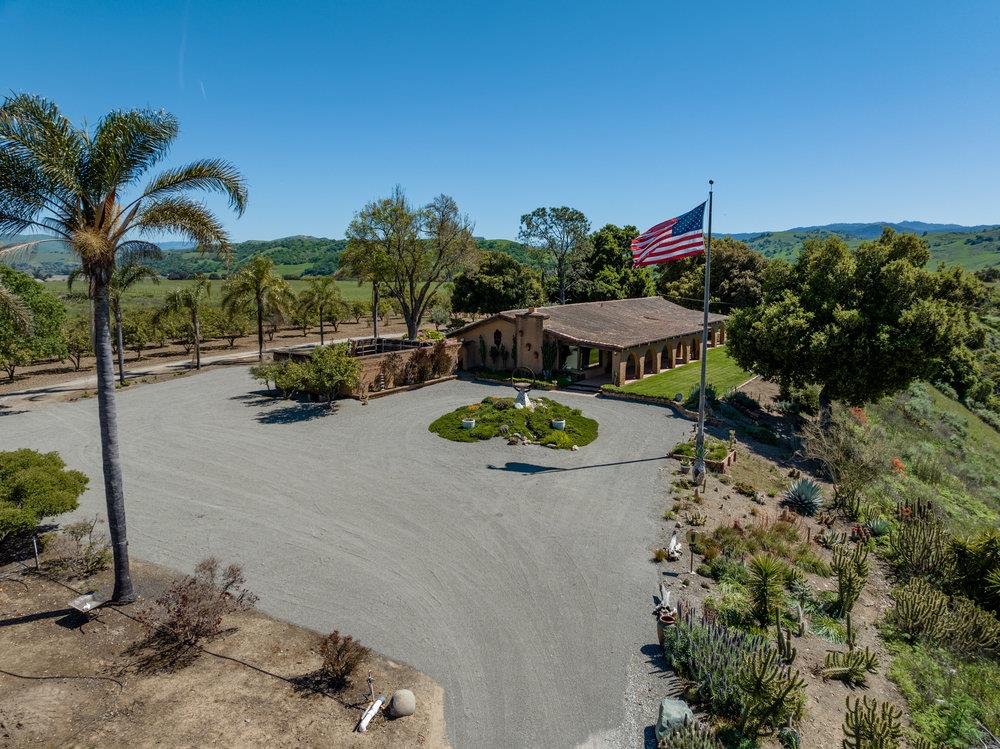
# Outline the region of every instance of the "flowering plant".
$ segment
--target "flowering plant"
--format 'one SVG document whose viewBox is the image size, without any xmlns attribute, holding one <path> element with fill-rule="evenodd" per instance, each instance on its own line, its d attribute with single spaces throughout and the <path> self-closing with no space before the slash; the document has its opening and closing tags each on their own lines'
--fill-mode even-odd
<svg viewBox="0 0 1000 749">
<path fill-rule="evenodd" d="M 891 461 L 891 465 L 893 470 L 896 474 L 901 474 L 905 473 L 906 467 L 902 460 L 898 457 L 894 457 Z"/>
</svg>

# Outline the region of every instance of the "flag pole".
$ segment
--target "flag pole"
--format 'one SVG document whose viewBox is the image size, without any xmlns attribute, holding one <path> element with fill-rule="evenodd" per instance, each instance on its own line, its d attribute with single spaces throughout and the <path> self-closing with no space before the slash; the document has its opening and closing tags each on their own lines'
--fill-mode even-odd
<svg viewBox="0 0 1000 749">
<path fill-rule="evenodd" d="M 711 261 L 713 187 L 715 180 L 709 180 L 708 221 L 708 236 L 705 257 L 703 312 L 703 325 L 701 349 L 700 391 L 698 421 L 696 440 L 696 458 L 694 466 L 694 480 L 699 484 L 706 472 L 705 455 L 705 437 L 704 433 L 706 404 L 706 377 L 708 338 Z"/>
</svg>

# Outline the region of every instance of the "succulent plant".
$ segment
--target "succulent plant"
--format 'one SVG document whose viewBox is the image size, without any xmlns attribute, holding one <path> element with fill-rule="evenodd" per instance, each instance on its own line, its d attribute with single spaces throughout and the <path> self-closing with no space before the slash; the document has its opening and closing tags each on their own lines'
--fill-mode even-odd
<svg viewBox="0 0 1000 749">
<path fill-rule="evenodd" d="M 863 588 L 866 583 L 869 570 L 868 561 L 869 550 L 867 546 L 857 545 L 850 551 L 847 546 L 839 546 L 834 550 L 832 568 L 837 578 L 837 593 L 836 608 L 839 615 L 843 616 L 849 614 L 858 599 Z"/>
<path fill-rule="evenodd" d="M 885 518 L 878 517 L 868 521 L 865 525 L 873 538 L 879 538 L 888 535 L 891 530 L 891 525 Z"/>
<path fill-rule="evenodd" d="M 901 720 L 902 715 L 900 711 L 889 703 L 882 703 L 863 697 L 852 705 L 850 697 L 846 698 L 847 709 L 843 726 L 844 736 L 843 749 L 898 749 L 902 735 Z"/>
<path fill-rule="evenodd" d="M 866 647 L 862 650 L 851 649 L 846 652 L 834 651 L 828 651 L 821 672 L 822 679 L 839 679 L 852 686 L 860 686 L 865 684 L 867 673 L 876 673 L 879 661 L 877 654 Z"/>
<path fill-rule="evenodd" d="M 657 749 L 722 749 L 722 745 L 711 730 L 711 729 L 696 721 L 676 726 L 668 733 L 660 738 L 657 745 Z"/>
<path fill-rule="evenodd" d="M 777 647 L 780 658 L 785 665 L 791 665 L 794 661 L 798 651 L 792 646 L 792 635 L 790 630 L 783 627 L 781 621 L 780 610 L 776 609 L 775 614 L 776 638 Z"/>
<path fill-rule="evenodd" d="M 814 516 L 820 509 L 822 502 L 822 495 L 820 486 L 809 478 L 799 478 L 786 491 L 782 500 L 781 504 L 804 516 Z"/>
</svg>

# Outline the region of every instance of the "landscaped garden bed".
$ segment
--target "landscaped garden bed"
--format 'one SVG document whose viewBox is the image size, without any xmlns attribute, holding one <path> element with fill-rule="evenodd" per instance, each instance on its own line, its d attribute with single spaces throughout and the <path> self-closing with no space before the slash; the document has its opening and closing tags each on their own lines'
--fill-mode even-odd
<svg viewBox="0 0 1000 749">
<path fill-rule="evenodd" d="M 554 448 L 568 449 L 585 446 L 597 438 L 598 424 L 596 420 L 584 416 L 581 411 L 546 398 L 532 398 L 534 409 L 514 409 L 514 398 L 486 397 L 479 403 L 463 406 L 438 418 L 429 426 L 429 430 L 449 440 L 460 442 L 474 442 L 499 437 L 516 441 L 519 435 L 525 442 L 535 443 Z M 563 429 L 554 428 L 553 422 L 566 421 Z"/>
<path fill-rule="evenodd" d="M 706 435 L 705 444 L 705 462 L 707 469 L 719 472 L 725 472 L 735 459 L 735 451 L 734 446 L 727 442 Z M 694 440 L 678 444 L 673 449 L 670 456 L 688 465 L 696 459 L 696 448 Z"/>
</svg>

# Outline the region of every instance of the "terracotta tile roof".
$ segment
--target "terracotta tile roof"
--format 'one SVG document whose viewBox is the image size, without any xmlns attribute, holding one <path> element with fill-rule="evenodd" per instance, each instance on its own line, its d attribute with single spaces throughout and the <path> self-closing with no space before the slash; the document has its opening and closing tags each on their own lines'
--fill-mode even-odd
<svg viewBox="0 0 1000 749">
<path fill-rule="evenodd" d="M 703 312 L 684 308 L 659 296 L 652 297 L 539 307 L 536 311 L 546 316 L 544 328 L 547 333 L 573 344 L 583 344 L 609 349 L 619 350 L 678 336 L 701 333 Z M 496 316 L 513 321 L 518 314 L 524 314 L 528 309 L 502 311 Z M 486 322 L 491 318 L 468 325 L 451 335 L 455 335 Z M 710 322 L 725 320 L 725 315 L 710 313 Z"/>
</svg>

